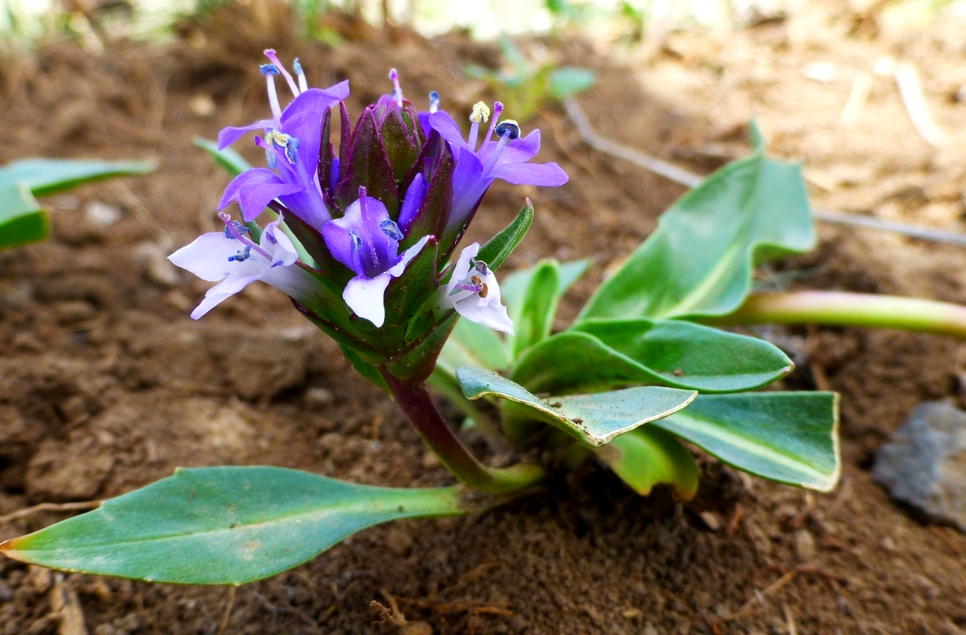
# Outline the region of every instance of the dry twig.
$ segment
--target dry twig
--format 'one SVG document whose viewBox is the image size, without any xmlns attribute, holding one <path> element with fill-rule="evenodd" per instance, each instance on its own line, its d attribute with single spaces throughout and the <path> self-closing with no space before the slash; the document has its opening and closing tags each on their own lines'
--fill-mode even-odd
<svg viewBox="0 0 966 635">
<path fill-rule="evenodd" d="M 567 113 L 587 145 L 601 152 L 629 162 L 683 185 L 693 188 L 703 181 L 702 177 L 664 161 L 647 155 L 600 136 L 594 131 L 588 119 L 576 100 L 571 98 L 563 101 Z M 826 210 L 813 210 L 813 217 L 821 221 L 867 228 L 896 233 L 910 237 L 937 242 L 943 242 L 966 246 L 966 235 L 958 233 L 933 230 L 920 227 L 885 221 L 869 216 Z"/>
<path fill-rule="evenodd" d="M 69 511 L 88 510 L 98 508 L 103 501 L 97 500 L 90 501 L 58 504 L 52 503 L 43 503 L 19 510 L 0 517 L 0 525 L 41 512 L 46 511 L 64 512 Z"/>
</svg>

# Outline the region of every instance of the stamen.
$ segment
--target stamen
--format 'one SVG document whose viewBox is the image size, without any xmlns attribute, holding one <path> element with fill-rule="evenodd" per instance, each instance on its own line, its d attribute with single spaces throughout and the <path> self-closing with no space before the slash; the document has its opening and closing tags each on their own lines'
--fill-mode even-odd
<svg viewBox="0 0 966 635">
<path fill-rule="evenodd" d="M 219 216 L 226 226 L 226 232 L 230 232 L 234 238 L 240 241 L 249 248 L 252 249 L 271 263 L 272 257 L 263 249 L 258 245 L 254 244 L 252 240 L 245 236 L 236 228 L 234 223 L 227 213 L 221 212 Z M 237 259 L 240 253 L 229 257 L 229 262 L 237 261 L 240 262 L 248 258 L 249 253 L 246 249 L 245 257 L 239 260 Z"/>
<path fill-rule="evenodd" d="M 281 72 L 293 93 L 297 97 L 300 93 L 298 87 L 290 74 L 281 63 L 278 58 L 275 51 L 272 49 L 268 49 L 263 52 Z"/>
<path fill-rule="evenodd" d="M 490 110 L 484 102 L 481 101 L 474 104 L 471 114 L 469 118 L 471 125 L 470 132 L 467 141 L 470 148 L 475 152 L 478 139 L 480 122 L 484 123 L 489 120 Z"/>
<path fill-rule="evenodd" d="M 273 116 L 278 120 L 281 116 L 281 111 L 274 80 L 274 76 L 279 74 L 279 71 L 275 64 L 265 64 L 260 67 L 261 72 L 266 76 L 268 95 Z"/>
<path fill-rule="evenodd" d="M 429 111 L 431 114 L 437 112 L 440 106 L 440 97 L 438 91 L 433 91 L 429 93 Z"/>
<path fill-rule="evenodd" d="M 510 120 L 508 119 L 498 124 L 495 128 L 495 132 L 498 137 L 502 138 L 507 135 L 511 141 L 519 138 L 521 134 L 520 125 L 514 120 Z"/>
<path fill-rule="evenodd" d="M 235 231 L 236 232 L 230 231 L 227 226 L 224 233 L 226 238 L 231 239 L 235 238 L 234 232 L 243 234 L 249 231 L 248 227 L 237 221 L 232 220 L 231 223 Z"/>
<path fill-rule="evenodd" d="M 399 81 L 399 76 L 397 70 L 394 68 L 390 70 L 389 77 L 394 83 L 393 97 L 398 106 L 402 107 L 403 103 L 403 95 Z"/>
<path fill-rule="evenodd" d="M 482 276 L 486 276 L 489 274 L 489 270 L 487 264 L 480 260 L 476 260 L 474 264 L 475 270 Z"/>
<path fill-rule="evenodd" d="M 357 252 L 362 246 L 362 241 L 357 232 L 353 230 L 348 230 L 348 234 L 350 238 L 351 242 L 352 250 Z"/>
<path fill-rule="evenodd" d="M 472 284 L 463 283 L 459 283 L 453 287 L 453 291 L 449 295 L 454 295 L 458 291 L 468 291 L 475 294 L 479 294 L 484 286 L 482 283 Z M 474 275 L 473 279 L 479 280 Z"/>
<path fill-rule="evenodd" d="M 490 116 L 490 109 L 484 102 L 480 101 L 473 105 L 473 108 L 469 120 L 474 123 L 487 122 Z"/>
<path fill-rule="evenodd" d="M 246 245 L 243 250 L 239 250 L 235 255 L 227 257 L 229 262 L 242 262 L 250 258 L 252 249 L 251 245 Z"/>
<path fill-rule="evenodd" d="M 380 222 L 380 228 L 388 237 L 398 241 L 403 240 L 404 236 L 396 222 L 395 222 L 390 219 L 385 220 Z"/>
<path fill-rule="evenodd" d="M 288 159 L 291 164 L 295 165 L 298 155 L 297 153 L 299 145 L 299 139 L 294 137 L 289 137 L 286 142 L 285 147 L 286 158 Z"/>
<path fill-rule="evenodd" d="M 293 69 L 297 77 L 298 81 L 298 85 L 301 92 L 306 92 L 308 89 L 307 80 L 302 67 L 300 63 L 298 58 L 295 58 L 293 65 Z"/>
<path fill-rule="evenodd" d="M 504 107 L 502 102 L 496 101 L 493 108 L 493 116 L 490 123 L 490 126 L 485 137 L 484 138 L 484 142 L 488 141 L 491 137 L 498 122 L 500 114 L 501 114 Z"/>
</svg>

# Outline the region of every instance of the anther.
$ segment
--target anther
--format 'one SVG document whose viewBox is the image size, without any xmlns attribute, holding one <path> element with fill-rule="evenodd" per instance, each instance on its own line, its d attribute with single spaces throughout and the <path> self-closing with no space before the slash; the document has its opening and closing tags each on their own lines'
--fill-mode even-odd
<svg viewBox="0 0 966 635">
<path fill-rule="evenodd" d="M 489 274 L 489 270 L 487 264 L 480 260 L 476 260 L 474 266 L 477 273 L 482 276 L 486 276 Z"/>
<path fill-rule="evenodd" d="M 251 245 L 246 245 L 243 250 L 239 250 L 235 255 L 227 257 L 229 262 L 242 262 L 250 258 L 252 249 Z"/>
<path fill-rule="evenodd" d="M 396 222 L 395 222 L 390 219 L 387 219 L 380 222 L 379 226 L 385 235 L 397 241 L 403 240 L 404 236 Z"/>
<path fill-rule="evenodd" d="M 293 61 L 293 69 L 297 77 L 299 88 L 302 93 L 308 90 L 307 80 L 302 67 L 298 58 Z"/>
<path fill-rule="evenodd" d="M 277 66 L 273 63 L 268 63 L 260 66 L 260 70 L 262 74 L 267 75 L 279 75 L 280 72 Z"/>
<path fill-rule="evenodd" d="M 291 164 L 295 164 L 298 157 L 298 152 L 299 142 L 298 138 L 292 137 L 289 136 L 285 144 L 285 151 L 286 157 Z"/>
<path fill-rule="evenodd" d="M 232 228 L 229 228 L 226 224 L 225 233 L 225 238 L 232 239 L 236 239 L 236 234 L 243 234 L 249 231 L 248 227 L 237 221 L 233 220 L 231 222 Z"/>
<path fill-rule="evenodd" d="M 348 234 L 350 238 L 352 248 L 353 252 L 359 250 L 362 246 L 362 241 L 357 232 L 353 230 L 348 230 Z"/>
<path fill-rule="evenodd" d="M 433 91 L 429 93 L 429 112 L 434 113 L 438 111 L 440 106 L 440 97 L 438 91 Z"/>
<path fill-rule="evenodd" d="M 501 138 L 508 136 L 511 141 L 519 138 L 521 133 L 519 124 L 516 121 L 507 119 L 501 122 L 495 127 L 495 133 Z"/>
<path fill-rule="evenodd" d="M 479 124 L 480 123 L 486 123 L 489 119 L 491 113 L 489 107 L 483 102 L 481 101 L 474 104 L 469 120 L 473 123 Z"/>
</svg>

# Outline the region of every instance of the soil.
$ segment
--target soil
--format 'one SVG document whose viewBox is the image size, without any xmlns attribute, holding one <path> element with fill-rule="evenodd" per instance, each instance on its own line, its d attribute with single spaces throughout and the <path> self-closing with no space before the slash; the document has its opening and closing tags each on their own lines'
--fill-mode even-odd
<svg viewBox="0 0 966 635">
<path fill-rule="evenodd" d="M 421 443 L 389 398 L 353 372 L 326 338 L 301 319 L 280 293 L 254 285 L 197 323 L 187 317 L 206 285 L 168 267 L 163 255 L 216 226 L 212 212 L 228 179 L 191 140 L 265 115 L 263 83 L 256 69 L 261 49 L 275 44 L 285 60 L 298 53 L 314 86 L 352 79 L 352 112 L 389 89 L 386 71 L 397 66 L 409 96 L 439 90 L 446 108 L 467 113 L 475 100 L 492 98 L 485 85 L 460 78 L 462 63 L 495 63 L 498 50 L 456 34 L 428 42 L 404 29 L 378 30 L 346 19 L 334 23 L 347 42 L 335 49 L 296 40 L 282 11 L 259 14 L 235 6 L 164 45 L 113 41 L 103 52 L 71 41 L 48 41 L 29 54 L 9 55 L 2 65 L 0 163 L 26 156 L 158 158 L 154 175 L 98 184 L 44 200 L 56 217 L 54 239 L 0 255 L 0 516 L 33 504 L 113 497 L 171 474 L 176 466 L 256 464 L 287 466 L 363 483 L 398 486 L 440 486 L 453 480 Z M 664 490 L 640 499 L 605 470 L 589 465 L 536 495 L 479 515 L 456 519 L 402 522 L 366 530 L 291 572 L 237 589 L 181 587 L 50 572 L 0 560 L 0 635 L 78 634 L 76 616 L 93 635 L 188 633 L 529 633 L 959 633 L 966 630 L 966 537 L 949 527 L 922 524 L 890 500 L 868 475 L 873 452 L 922 399 L 959 398 L 963 346 L 949 339 L 888 331 L 801 328 L 758 330 L 791 350 L 799 366 L 785 388 L 831 388 L 842 393 L 843 482 L 831 495 L 815 494 L 750 478 L 703 457 L 701 492 L 684 506 Z M 757 115 L 776 155 L 803 159 L 816 204 L 951 230 L 964 228 L 964 106 L 956 100 L 966 79 L 962 23 L 943 19 L 929 28 L 886 34 L 871 15 L 853 13 L 835 3 L 811 3 L 799 13 L 724 36 L 674 33 L 659 46 L 631 49 L 588 42 L 573 34 L 529 44 L 557 59 L 597 69 L 600 81 L 581 101 L 600 133 L 704 173 L 744 150 L 743 123 Z M 573 177 L 567 187 L 540 190 L 494 185 L 472 236 L 490 235 L 511 220 L 526 194 L 534 200 L 538 220 L 507 267 L 525 266 L 544 256 L 594 258 L 597 265 L 564 302 L 562 327 L 607 271 L 653 230 L 659 215 L 684 189 L 584 146 L 560 108 L 550 107 L 524 126 L 544 129 L 542 159 L 559 161 Z M 782 263 L 776 270 L 799 271 L 796 286 L 908 294 L 966 303 L 962 247 L 922 242 L 866 230 L 820 226 L 821 243 L 814 253 Z M 890 77 L 873 74 L 875 62 L 891 55 L 918 68 L 928 104 L 950 143 L 934 148 L 916 134 Z M 854 77 L 862 72 L 874 79 L 866 106 L 850 127 L 838 121 Z M 45 512 L 0 525 L 0 540 L 40 528 L 67 515 Z M 408 625 L 381 624 L 371 602 L 397 607 Z M 816 81 L 815 61 L 834 69 Z M 111 224 L 101 204 L 121 210 Z M 72 611 L 56 611 L 65 596 Z"/>
</svg>

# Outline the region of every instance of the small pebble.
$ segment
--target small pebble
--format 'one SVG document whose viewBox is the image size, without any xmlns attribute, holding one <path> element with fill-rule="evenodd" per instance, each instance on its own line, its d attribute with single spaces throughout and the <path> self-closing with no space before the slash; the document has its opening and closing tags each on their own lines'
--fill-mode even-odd
<svg viewBox="0 0 966 635">
<path fill-rule="evenodd" d="M 395 528 L 391 528 L 386 538 L 386 546 L 395 554 L 401 557 L 408 554 L 413 545 L 414 541 L 411 535 L 403 529 Z"/>
<path fill-rule="evenodd" d="M 430 469 L 435 468 L 441 465 L 441 463 L 438 457 L 430 451 L 426 451 L 423 455 L 421 460 L 422 466 L 426 469 Z"/>
<path fill-rule="evenodd" d="M 104 229 L 108 228 L 122 218 L 123 214 L 120 208 L 100 202 L 95 200 L 90 202 L 86 207 L 84 212 L 85 218 L 91 225 Z"/>
<path fill-rule="evenodd" d="M 311 387 L 305 391 L 303 398 L 305 406 L 312 409 L 321 409 L 331 404 L 334 400 L 334 394 L 329 390 L 322 387 Z"/>
<path fill-rule="evenodd" d="M 6 581 L 0 579 L 0 602 L 7 602 L 13 599 L 14 595 L 12 590 L 10 586 Z"/>
<path fill-rule="evenodd" d="M 795 546 L 796 554 L 801 562 L 808 562 L 815 558 L 817 551 L 815 541 L 811 533 L 805 529 L 801 529 L 795 532 Z"/>
</svg>

